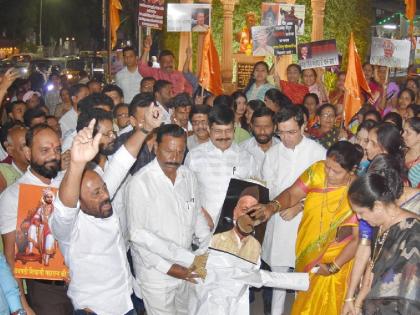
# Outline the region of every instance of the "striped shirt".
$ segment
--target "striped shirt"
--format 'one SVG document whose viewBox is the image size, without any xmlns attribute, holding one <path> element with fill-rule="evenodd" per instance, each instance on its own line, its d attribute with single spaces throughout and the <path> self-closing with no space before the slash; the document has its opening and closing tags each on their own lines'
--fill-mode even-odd
<svg viewBox="0 0 420 315">
<path fill-rule="evenodd" d="M 199 192 L 203 208 L 205 208 L 212 218 L 216 227 L 229 184 L 231 178 L 245 179 L 257 176 L 256 163 L 252 155 L 239 147 L 236 143 L 233 143 L 229 149 L 222 151 L 214 146 L 212 142 L 209 141 L 198 146 L 189 152 L 184 163 L 196 174 L 199 184 Z"/>
</svg>

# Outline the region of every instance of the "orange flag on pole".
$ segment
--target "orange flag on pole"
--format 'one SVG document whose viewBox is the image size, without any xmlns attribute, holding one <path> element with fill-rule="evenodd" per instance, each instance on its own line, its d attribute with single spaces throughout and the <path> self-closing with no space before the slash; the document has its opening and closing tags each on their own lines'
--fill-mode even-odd
<svg viewBox="0 0 420 315">
<path fill-rule="evenodd" d="M 414 20 L 416 13 L 416 0 L 405 0 L 406 10 L 406 16 L 409 21 L 410 25 L 409 30 L 409 35 L 412 36 L 413 36 L 414 24 Z"/>
<path fill-rule="evenodd" d="M 370 94 L 371 92 L 367 81 L 364 75 L 361 62 L 357 50 L 354 40 L 353 33 L 351 33 L 348 51 L 348 63 L 346 76 L 345 83 L 344 110 L 344 114 L 345 124 L 347 126 L 354 115 L 358 112 L 362 105 L 362 90 Z"/>
<path fill-rule="evenodd" d="M 198 77 L 200 86 L 215 95 L 219 95 L 223 93 L 221 74 L 219 59 L 218 54 L 211 35 L 211 31 L 209 29 L 205 36 L 203 46 L 202 59 Z"/>
<path fill-rule="evenodd" d="M 109 0 L 110 6 L 109 10 L 110 18 L 110 26 L 111 38 L 112 48 L 114 48 L 117 42 L 117 29 L 119 28 L 120 24 L 120 18 L 119 13 L 122 9 L 122 4 L 121 6 L 120 0 Z"/>
</svg>

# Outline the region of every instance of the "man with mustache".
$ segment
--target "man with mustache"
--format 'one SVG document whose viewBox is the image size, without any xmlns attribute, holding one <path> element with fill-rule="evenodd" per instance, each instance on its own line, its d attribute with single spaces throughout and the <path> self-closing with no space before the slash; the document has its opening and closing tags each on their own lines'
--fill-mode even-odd
<svg viewBox="0 0 420 315">
<path fill-rule="evenodd" d="M 189 93 L 187 94 L 192 95 L 193 90 L 191 85 L 185 78 L 182 72 L 176 70 L 175 65 L 175 56 L 171 51 L 167 50 L 162 50 L 159 55 L 159 60 L 160 68 L 154 68 L 150 67 L 147 63 L 149 55 L 150 50 L 152 45 L 152 40 L 151 36 L 147 36 L 144 42 L 143 49 L 143 53 L 140 60 L 138 67 L 140 73 L 142 77 L 152 77 L 158 80 L 164 80 L 168 81 L 172 83 L 172 91 L 174 95 L 184 92 Z"/>
<path fill-rule="evenodd" d="M 235 129 L 234 126 L 234 114 L 232 109 L 224 106 L 213 107 L 208 116 L 209 125 L 208 130 L 210 137 L 210 141 L 198 146 L 190 151 L 186 157 L 185 164 L 196 174 L 199 185 L 201 203 L 208 220 L 209 225 L 212 229 L 217 224 L 222 206 L 224 201 L 230 180 L 232 178 L 246 179 L 257 175 L 256 164 L 253 156 L 233 142 Z"/>
<path fill-rule="evenodd" d="M 140 287 L 140 292 L 145 303 L 147 314 L 151 315 L 182 314 L 188 314 L 188 287 L 187 282 L 194 282 L 198 276 L 189 269 L 180 265 L 175 255 L 169 258 L 165 256 L 166 247 L 152 246 L 136 237 L 139 233 L 149 233 L 155 238 L 159 238 L 166 244 L 171 242 L 191 252 L 193 238 L 197 239 L 198 249 L 206 249 L 210 241 L 211 233 L 201 209 L 201 204 L 199 198 L 197 181 L 193 172 L 186 167 L 181 165 L 186 147 L 186 132 L 179 126 L 172 123 L 158 127 L 155 148 L 156 158 L 137 172 L 128 183 L 125 192 L 130 239 L 132 243 L 131 250 L 137 283 Z"/>
<path fill-rule="evenodd" d="M 205 143 L 209 141 L 208 122 L 208 115 L 210 111 L 210 107 L 206 105 L 197 105 L 192 107 L 189 117 L 192 126 L 193 134 L 187 138 L 187 144 L 188 150 L 191 150 L 200 144 Z"/>
<path fill-rule="evenodd" d="M 56 238 L 57 238 L 66 263 L 70 270 L 70 281 L 68 293 L 76 310 L 74 314 L 102 314 L 106 315 L 121 314 L 135 314 L 131 300 L 132 288 L 132 279 L 126 255 L 126 250 L 119 224 L 119 215 L 114 212 L 111 204 L 112 192 L 108 191 L 107 185 L 98 173 L 91 169 L 88 164 L 99 152 L 103 133 L 95 131 L 96 120 L 92 120 L 87 126 L 79 131 L 74 140 L 71 150 L 71 159 L 69 167 L 59 188 L 58 197 L 54 202 L 55 210 L 51 219 L 51 227 Z"/>
<path fill-rule="evenodd" d="M 274 137 L 275 129 L 274 116 L 274 112 L 267 107 L 264 106 L 256 110 L 253 114 L 251 120 L 251 126 L 253 137 L 247 140 L 240 143 L 240 147 L 250 153 L 254 158 L 256 162 L 257 172 L 259 174 L 267 152 L 273 146 L 280 142 L 279 138 Z"/>
</svg>

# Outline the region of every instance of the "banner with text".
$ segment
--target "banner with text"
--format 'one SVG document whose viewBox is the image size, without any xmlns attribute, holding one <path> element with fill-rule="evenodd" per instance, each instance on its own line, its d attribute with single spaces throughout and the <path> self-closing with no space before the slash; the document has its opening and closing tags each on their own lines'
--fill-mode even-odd
<svg viewBox="0 0 420 315">
<path fill-rule="evenodd" d="M 211 24 L 211 4 L 184 4 L 168 3 L 167 22 L 167 32 L 207 32 Z"/>
<path fill-rule="evenodd" d="M 164 22 L 165 0 L 140 0 L 139 5 L 139 13 L 138 17 L 139 25 L 143 27 L 147 27 L 155 29 L 162 30 Z"/>
<path fill-rule="evenodd" d="M 304 35 L 305 6 L 306 5 L 298 5 L 278 3 L 262 3 L 261 22 L 262 26 L 292 25 L 296 25 L 296 35 Z"/>
<path fill-rule="evenodd" d="M 408 40 L 397 40 L 385 38 L 372 37 L 371 52 L 370 64 L 384 66 L 395 68 L 406 68 L 409 66 L 410 56 L 411 42 Z"/>
<path fill-rule="evenodd" d="M 299 63 L 302 69 L 306 69 L 339 65 L 339 61 L 337 49 L 336 44 L 336 39 L 330 40 L 325 40 L 307 43 L 301 44 L 298 45 L 298 55 Z"/>
</svg>

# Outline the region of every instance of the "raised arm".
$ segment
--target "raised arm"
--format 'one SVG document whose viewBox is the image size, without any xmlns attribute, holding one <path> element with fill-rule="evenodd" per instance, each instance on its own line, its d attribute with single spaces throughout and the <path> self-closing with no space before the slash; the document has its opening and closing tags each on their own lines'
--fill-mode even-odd
<svg viewBox="0 0 420 315">
<path fill-rule="evenodd" d="M 0 83 L 0 106 L 1 106 L 9 88 L 18 77 L 19 75 L 15 68 L 11 68 L 7 70 L 1 82 Z M 0 107 L 1 109 L 1 113 L 2 111 L 2 107 Z"/>
</svg>

